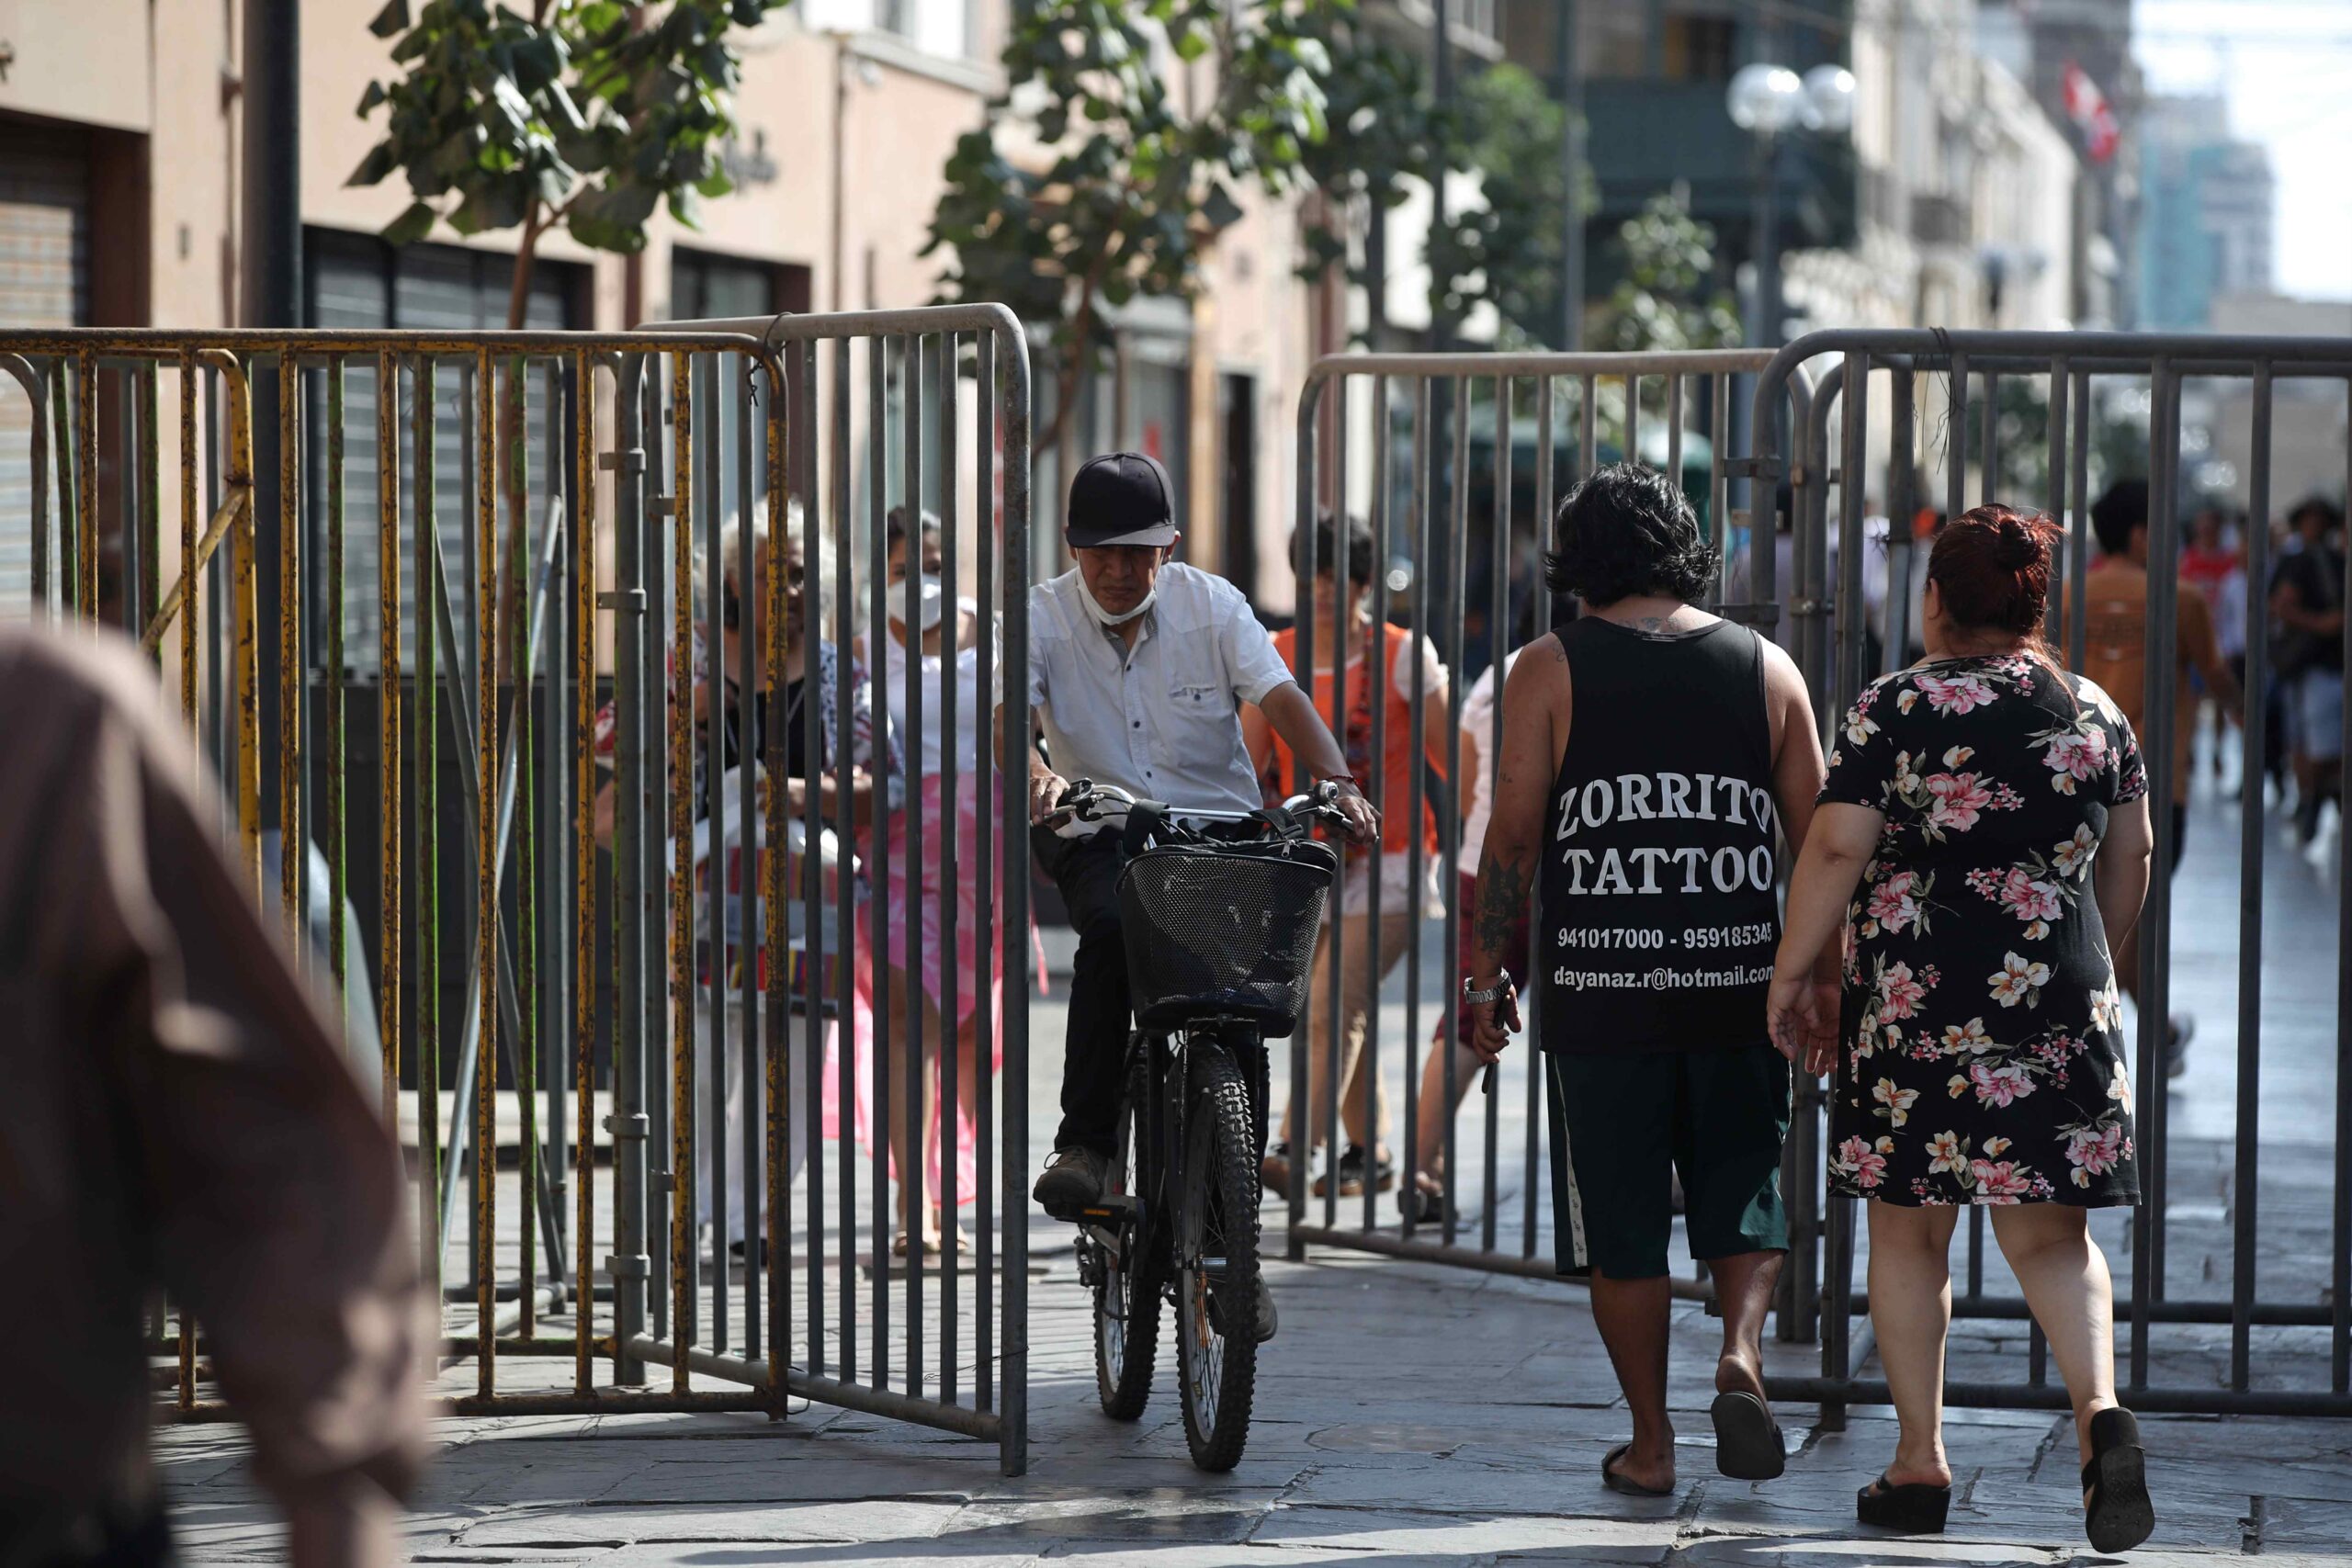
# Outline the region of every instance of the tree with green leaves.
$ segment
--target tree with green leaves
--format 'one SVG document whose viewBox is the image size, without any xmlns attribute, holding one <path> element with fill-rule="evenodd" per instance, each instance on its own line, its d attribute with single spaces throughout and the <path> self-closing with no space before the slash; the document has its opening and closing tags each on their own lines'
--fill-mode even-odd
<svg viewBox="0 0 2352 1568">
<path fill-rule="evenodd" d="M 357 108 L 363 118 L 385 110 L 385 135 L 349 178 L 354 186 L 375 186 L 398 172 L 406 177 L 413 200 L 381 233 L 395 245 L 423 239 L 440 222 L 462 235 L 519 229 L 507 325 L 521 327 L 538 241 L 559 225 L 587 247 L 629 254 L 644 248 L 646 221 L 664 203 L 677 221 L 694 227 L 699 201 L 732 188 L 718 154 L 733 128 L 730 102 L 741 66 L 729 30 L 755 24 L 790 0 L 532 0 L 526 15 L 489 0 L 429 0 L 412 17 L 409 0 L 390 0 L 370 24 L 375 36 L 391 40 L 397 76 L 370 83 Z"/>
<path fill-rule="evenodd" d="M 940 289 L 944 299 L 1002 301 L 1029 321 L 1052 321 L 1060 396 L 1037 445 L 1057 441 L 1080 374 L 1102 348 L 1102 314 L 1142 296 L 1189 297 L 1197 289 L 1204 251 L 1241 216 L 1240 195 L 1251 186 L 1279 196 L 1300 188 L 1303 155 L 1325 135 L 1324 80 L 1332 66 L 1322 39 L 1324 16 L 1353 0 L 1032 0 L 1015 8 L 1001 62 L 1012 92 L 989 103 L 985 125 L 961 138 L 950 157 L 924 254 L 951 254 Z"/>
<path fill-rule="evenodd" d="M 1497 311 L 1504 347 L 1558 344 L 1564 316 L 1561 294 L 1567 192 L 1560 154 L 1567 112 L 1537 77 L 1520 66 L 1503 62 L 1475 73 L 1463 82 L 1448 127 L 1455 135 L 1446 161 L 1453 167 L 1480 171 L 1482 201 L 1449 216 L 1449 224 L 1430 237 L 1437 312 L 1445 319 L 1459 320 L 1482 302 Z M 1589 212 L 1592 204 L 1589 170 L 1579 170 L 1577 199 Z"/>
<path fill-rule="evenodd" d="M 1629 351 L 1703 349 L 1738 345 L 1743 333 L 1733 297 L 1717 278 L 1713 227 L 1691 218 L 1681 197 L 1669 192 L 1654 197 L 1619 228 L 1619 242 L 1624 256 L 1624 275 L 1608 299 L 1596 342 L 1610 349 Z"/>
</svg>

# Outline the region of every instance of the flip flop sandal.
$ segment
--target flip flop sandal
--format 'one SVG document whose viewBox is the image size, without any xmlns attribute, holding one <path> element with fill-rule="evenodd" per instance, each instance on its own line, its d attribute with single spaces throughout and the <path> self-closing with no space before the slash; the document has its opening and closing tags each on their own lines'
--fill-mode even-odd
<svg viewBox="0 0 2352 1568">
<path fill-rule="evenodd" d="M 2092 1458 L 2081 1470 L 2087 1537 L 2094 1550 L 2103 1554 L 2120 1553 L 2140 1545 L 2153 1532 L 2154 1517 L 2145 1479 L 2144 1457 L 2134 1416 L 2128 1410 L 2111 1408 L 2094 1415 L 2090 1426 Z"/>
<path fill-rule="evenodd" d="M 1782 1435 L 1764 1401 L 1750 1393 L 1719 1393 L 1710 1407 L 1717 1441 L 1718 1472 L 1730 1478 L 1752 1481 L 1774 1480 L 1785 1472 L 1786 1459 Z"/>
<path fill-rule="evenodd" d="M 1919 1483 L 1894 1484 L 1883 1475 L 1857 1493 L 1856 1516 L 1860 1524 L 1906 1534 L 1940 1534 L 1945 1529 L 1951 1492 L 1951 1487 Z"/>
<path fill-rule="evenodd" d="M 1630 1451 L 1631 1445 L 1629 1441 L 1610 1450 L 1602 1461 L 1601 1475 L 1604 1487 L 1623 1495 L 1640 1497 L 1661 1497 L 1673 1495 L 1673 1487 L 1660 1488 L 1648 1486 L 1620 1472 L 1614 1467 L 1615 1461 Z"/>
</svg>

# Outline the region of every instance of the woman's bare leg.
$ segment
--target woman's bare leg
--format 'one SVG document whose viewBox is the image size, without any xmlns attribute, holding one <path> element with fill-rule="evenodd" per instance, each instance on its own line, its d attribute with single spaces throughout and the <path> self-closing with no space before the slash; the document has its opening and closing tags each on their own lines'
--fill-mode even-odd
<svg viewBox="0 0 2352 1568">
<path fill-rule="evenodd" d="M 2073 1403 L 2082 1461 L 2089 1460 L 2088 1426 L 2094 1414 L 2118 1404 L 2114 1383 L 2113 1313 L 2110 1273 L 2101 1249 L 2088 1235 L 2086 1209 L 2046 1202 L 1995 1208 L 1991 1213 L 1995 1235 L 2047 1340 Z"/>
<path fill-rule="evenodd" d="M 1868 1291 L 1875 1339 L 1900 1424 L 1895 1456 L 1883 1473 L 1891 1484 L 1949 1485 L 1951 1477 L 1940 1434 L 1945 1355 L 1951 1312 L 1949 1247 L 1958 1212 L 1951 1207 L 1905 1207 L 1872 1201 L 1866 1204 L 1869 1224 Z"/>
<path fill-rule="evenodd" d="M 896 1208 L 899 1234 L 910 1235 L 910 1201 L 918 1187 L 922 1194 L 922 1213 L 926 1218 L 924 1240 L 936 1241 L 936 1229 L 928 1223 L 938 1203 L 926 1153 L 934 1141 L 931 1130 L 936 1119 L 937 1010 L 925 1003 L 921 1049 L 910 1049 L 909 976 L 895 967 L 888 971 L 888 1063 L 889 1103 L 886 1112 L 886 1133 L 898 1179 Z M 920 1093 L 919 1125 L 924 1129 L 921 1154 L 910 1153 L 908 1134 L 910 1095 Z"/>
</svg>

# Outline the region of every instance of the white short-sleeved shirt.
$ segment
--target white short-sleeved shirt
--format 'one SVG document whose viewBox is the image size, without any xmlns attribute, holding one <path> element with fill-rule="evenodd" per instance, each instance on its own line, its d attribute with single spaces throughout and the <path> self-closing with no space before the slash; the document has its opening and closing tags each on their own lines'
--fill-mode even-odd
<svg viewBox="0 0 2352 1568">
<path fill-rule="evenodd" d="M 967 779 L 975 776 L 978 739 L 992 720 L 993 710 L 1001 698 L 1001 658 L 1002 631 L 999 626 L 991 641 L 991 670 L 986 695 L 981 695 L 976 635 L 967 636 L 956 655 L 957 692 L 956 756 L 959 774 Z M 944 772 L 943 722 L 944 701 L 941 654 L 921 654 L 919 681 L 923 719 L 920 739 L 918 776 L 934 776 Z M 877 639 L 868 633 L 866 653 L 868 667 L 882 670 L 881 684 L 892 722 L 902 739 L 912 733 L 906 705 L 906 649 L 896 635 L 888 632 Z M 967 617 L 978 617 L 978 605 L 966 597 L 958 601 L 958 611 Z M 878 639 L 882 651 L 877 655 L 873 646 Z"/>
<path fill-rule="evenodd" d="M 1460 732 L 1478 747 L 1477 765 L 1465 781 L 1471 792 L 1470 804 L 1457 858 L 1458 875 L 1475 877 L 1481 863 L 1484 839 L 1489 825 L 1493 807 L 1494 716 L 1498 701 L 1496 670 L 1490 665 L 1469 688 L 1457 715 Z M 1511 650 L 1503 662 L 1502 673 L 1506 680 L 1524 648 Z"/>
<path fill-rule="evenodd" d="M 1227 581 L 1195 568 L 1172 561 L 1157 575 L 1157 597 L 1133 649 L 1094 617 L 1082 593 L 1076 569 L 1030 589 L 1029 700 L 1040 718 L 1055 771 L 1066 778 L 1088 778 L 1179 807 L 1251 811 L 1262 804 L 1238 717 L 1239 703 L 1257 704 L 1293 678 L 1242 593 Z"/>
</svg>

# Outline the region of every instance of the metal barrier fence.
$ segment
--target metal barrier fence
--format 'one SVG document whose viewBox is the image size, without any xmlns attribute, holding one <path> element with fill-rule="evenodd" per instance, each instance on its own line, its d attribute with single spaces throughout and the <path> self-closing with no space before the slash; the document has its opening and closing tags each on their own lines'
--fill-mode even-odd
<svg viewBox="0 0 2352 1568">
<path fill-rule="evenodd" d="M 980 615 L 978 660 L 1025 664 L 1029 408 L 1025 344 L 1008 311 L 978 306 L 612 333 L 0 332 L 0 365 L 30 401 L 22 490 L 0 457 L 0 584 L 40 612 L 107 616 L 175 667 L 183 709 L 223 772 L 247 869 L 342 1010 L 355 1046 L 375 1035 L 387 1113 L 413 1121 L 424 1268 L 449 1318 L 444 1351 L 478 1368 L 455 1413 L 786 1408 L 793 1393 L 994 1440 L 1009 1473 L 1025 1466 L 1025 1008 L 977 1009 L 979 1060 L 1004 1055 L 1001 1160 L 992 1078 L 936 1050 L 941 1097 L 974 1114 L 942 1118 L 943 1208 L 953 1220 L 967 1146 L 978 1169 L 976 1255 L 890 1256 L 888 1114 L 892 1016 L 849 933 L 862 914 L 876 977 L 935 962 L 956 1011 L 956 901 L 887 868 L 923 861 L 925 784 L 892 772 L 890 735 L 925 733 L 911 660 L 901 730 L 878 723 L 869 767 L 852 739 L 853 709 L 888 706 L 877 677 L 853 656 L 852 493 L 864 489 L 873 637 L 887 638 L 881 522 L 894 502 L 939 512 L 949 549 L 976 541 L 980 600 L 1004 599 L 1003 623 Z M 277 633 L 262 637 L 253 416 L 260 378 L 277 393 Z M 806 538 L 808 580 L 834 584 L 832 643 L 793 573 L 766 570 L 749 538 L 763 520 L 775 551 L 824 501 L 835 527 Z M 156 1321 L 150 1349 L 176 1361 L 175 1414 L 211 1419 L 200 1326 Z M 177 581 L 163 585 L 164 389 L 176 378 Z M 975 814 L 980 873 L 1023 834 L 1020 795 Z M 444 1255 L 460 1185 L 472 1193 L 462 1280 L 444 1290 Z M 346 491 L 374 489 L 376 539 L 353 549 Z M 940 851 L 957 866 L 956 764 L 950 746 Z M 454 1083 L 443 1070 L 451 982 L 463 994 Z M 1019 958 L 978 941 L 981 993 Z M 1004 877 L 1002 917 L 1026 929 L 1026 877 Z M 512 1186 L 500 1174 L 501 1122 L 520 1122 Z M 1008 735 L 1026 735 L 1025 682 L 1003 704 Z M 921 1151 L 924 1096 L 905 1094 L 903 1131 Z M 925 1277 L 936 1274 L 934 1355 L 926 1346 Z M 899 1047 L 922 1032 L 926 1001 L 914 992 Z M 735 658 L 731 724 L 722 704 L 722 650 Z M 518 1195 L 522 1223 L 501 1230 L 501 1188 Z M 870 1183 L 854 1180 L 859 1134 L 870 1134 Z M 954 734 L 958 682 L 933 685 Z M 466 842 L 443 842 L 443 808 L 454 802 Z M 265 840 L 292 845 L 263 887 Z M 987 802 L 993 748 L 979 745 L 977 781 Z M 645 1389 L 648 1362 L 672 1369 L 667 1391 Z M 375 708 L 373 741 L 345 710 Z M 901 621 L 922 621 L 910 575 Z"/>
<path fill-rule="evenodd" d="M 1349 871 L 1361 887 L 1334 922 L 1362 921 L 1355 941 L 1326 941 L 1310 1019 L 1292 1042 L 1288 1251 L 1295 1259 L 1316 1243 L 1550 1279 L 1541 1118 L 1541 1053 L 1525 1051 L 1516 1096 L 1487 1078 L 1473 1138 L 1464 1138 L 1458 1113 L 1476 1068 L 1458 1038 L 1456 960 L 1465 910 L 1465 819 L 1458 779 L 1491 789 L 1506 722 L 1498 659 L 1551 626 L 1538 564 L 1557 496 L 1600 462 L 1634 456 L 1678 475 L 1720 547 L 1746 547 L 1726 615 L 1755 622 L 1774 609 L 1772 527 L 1751 527 L 1729 464 L 1735 379 L 1763 370 L 1768 350 L 1643 354 L 1345 355 L 1318 362 L 1302 392 L 1298 419 L 1297 515 L 1346 514 L 1360 496 L 1374 541 L 1368 626 L 1357 625 L 1353 593 L 1332 594 L 1329 619 L 1318 627 L 1307 586 L 1320 570 L 1313 530 L 1301 530 L 1300 601 L 1291 666 L 1360 762 L 1358 774 L 1392 829 L 1385 843 Z M 1384 1220 L 1374 1145 L 1385 1145 L 1383 983 L 1400 959 L 1404 969 L 1401 1043 L 1402 1162 L 1395 1173 L 1400 1213 Z M 1809 427 L 1809 381 L 1801 368 L 1778 379 L 1763 414 Z M 1361 1209 L 1343 1224 L 1339 1164 L 1341 1122 L 1364 1150 Z M 1443 923 L 1433 1034 L 1422 1055 L 1425 920 Z M 1485 665 L 1492 706 L 1474 734 L 1460 720 L 1472 661 Z M 1391 777 L 1392 702 L 1403 709 L 1407 779 Z M 1418 1213 L 1417 1172 L 1436 1165 L 1443 1196 Z M 1361 691 L 1329 672 L 1361 658 Z M 1477 1198 L 1464 1201 L 1465 1157 L 1478 1168 Z M 1678 1295 L 1706 1297 L 1703 1279 L 1675 1280 Z M 1819 1150 L 1792 1139 L 1792 1171 Z M 1321 1175 L 1309 1174 L 1327 1128 L 1329 1149 Z M 1473 618 L 1483 624 L 1484 649 L 1468 638 Z M 1389 627 L 1400 612 L 1411 635 Z"/>
<path fill-rule="evenodd" d="M 2226 1299 L 2199 1292 L 2166 1269 L 2173 1143 L 2165 1082 L 2173 905 L 2166 868 L 2174 850 L 2177 575 L 2151 571 L 2143 734 L 2157 849 L 2141 929 L 2137 1051 L 2143 1202 L 2129 1213 L 2130 1293 L 2116 1308 L 2129 1333 L 2124 1403 L 2146 1411 L 2352 1415 L 2352 949 L 2342 938 L 2352 894 L 2352 835 L 2338 840 L 2331 1257 L 2326 1289 L 2297 1300 L 2265 1295 L 2260 1280 L 2262 1141 L 2265 708 L 2272 564 L 2268 529 L 2272 495 L 2274 392 L 2281 382 L 2319 379 L 2352 387 L 2352 340 L 2098 333 L 1836 331 L 1810 334 L 1780 352 L 1757 385 L 1759 412 L 1819 356 L 1838 356 L 1816 386 L 1796 467 L 1816 481 L 1799 487 L 1798 652 L 1826 728 L 1875 672 L 1865 661 L 1865 473 L 1872 443 L 1873 377 L 1883 380 L 1888 411 L 1888 510 L 1900 525 L 1933 483 L 1921 470 L 1921 390 L 1941 395 L 1945 514 L 1992 500 L 2041 509 L 2069 525 L 2064 600 L 2052 605 L 2049 637 L 2073 668 L 2084 661 L 2092 407 L 2101 381 L 2149 389 L 2150 560 L 2177 559 L 2182 515 L 2181 398 L 2185 380 L 2228 379 L 2249 388 L 2249 518 L 2245 544 L 2246 704 L 2240 820 L 2234 1145 L 2229 1180 L 2231 1278 Z M 1792 1190 L 1792 1225 L 1826 1237 L 1826 1271 L 1792 1268 L 1801 1281 L 1800 1325 L 1809 1338 L 1816 1313 L 1824 1359 L 1820 1377 L 1768 1380 L 1776 1397 L 1820 1402 L 1834 1423 L 1850 1403 L 1885 1403 L 1884 1382 L 1856 1377 L 1862 1356 L 1850 1318 L 1868 1303 L 1855 1289 L 1856 1202 L 1827 1201 L 1817 1157 Z M 2228 1325 L 2227 1387 L 2151 1385 L 2152 1340 L 2157 1325 Z M 2047 412 L 2037 444 L 2047 464 L 2044 494 L 2004 494 L 2000 443 L 2035 434 L 2004 427 L 1998 390 L 2024 381 Z M 2046 1344 L 2034 1327 L 2021 1382 L 1954 1382 L 1944 1395 L 1950 1404 L 2064 1409 L 2066 1391 L 2050 1383 Z M 2028 1317 L 2022 1297 L 1986 1293 L 1983 1208 L 1972 1209 L 1955 1317 Z M 1912 576 L 1905 529 L 1896 526 L 1888 555 L 1886 669 L 1904 664 Z M 1769 484 L 1781 469 L 1772 427 L 1759 423 L 1752 476 Z M 2324 1329 L 2325 1387 L 2317 1386 L 2318 1345 L 2280 1329 Z M 1826 499 L 1833 484 L 1840 496 L 1834 537 Z M 1834 463 L 1828 426 L 1832 412 L 1842 416 Z"/>
</svg>

